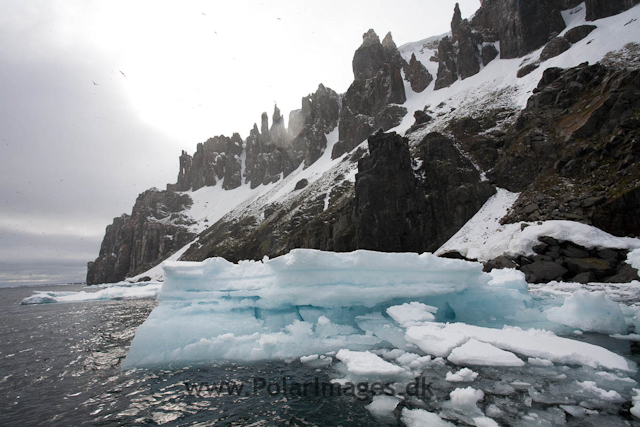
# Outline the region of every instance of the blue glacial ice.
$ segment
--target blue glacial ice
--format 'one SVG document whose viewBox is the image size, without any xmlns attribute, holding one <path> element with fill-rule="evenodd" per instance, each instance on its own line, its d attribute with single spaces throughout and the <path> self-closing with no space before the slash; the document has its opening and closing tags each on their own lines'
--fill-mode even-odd
<svg viewBox="0 0 640 427">
<path fill-rule="evenodd" d="M 201 262 L 165 262 L 165 280 L 158 297 L 159 305 L 139 328 L 123 367 L 182 365 L 212 361 L 230 361 L 237 362 L 295 358 L 343 350 L 357 352 L 386 348 L 416 354 L 408 363 L 417 363 L 416 358 L 442 357 L 461 364 L 489 363 L 497 353 L 507 365 L 520 365 L 530 358 L 602 369 L 629 371 L 635 369 L 631 362 L 601 347 L 557 336 L 554 332 L 575 328 L 584 316 L 579 300 L 568 305 L 541 303 L 529 294 L 522 273 L 514 270 L 495 270 L 490 274 L 482 272 L 482 264 L 436 257 L 430 254 L 398 254 L 361 251 L 338 254 L 298 248 L 279 258 L 232 263 L 218 257 Z M 587 310 L 610 309 L 612 302 L 603 295 L 594 300 L 587 298 Z M 615 331 L 620 332 L 620 317 L 615 317 Z"/>
</svg>

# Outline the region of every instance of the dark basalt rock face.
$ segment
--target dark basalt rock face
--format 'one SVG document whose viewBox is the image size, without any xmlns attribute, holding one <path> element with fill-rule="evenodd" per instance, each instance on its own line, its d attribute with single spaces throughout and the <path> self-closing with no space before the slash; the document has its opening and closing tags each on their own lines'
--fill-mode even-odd
<svg viewBox="0 0 640 427">
<path fill-rule="evenodd" d="M 350 151 L 362 142 L 375 130 L 379 128 L 386 129 L 396 126 L 400 123 L 397 112 L 390 120 L 385 111 L 390 104 L 403 104 L 406 100 L 401 70 L 408 66 L 401 56 L 389 33 L 381 43 L 373 30 L 369 30 L 363 37 L 363 43 L 355 53 L 352 64 L 355 79 L 344 96 L 339 126 L 339 142 L 333 147 L 332 158 L 336 158 Z"/>
<path fill-rule="evenodd" d="M 262 113 L 260 131 L 256 123 L 245 141 L 246 159 L 244 172 L 240 158 L 243 152 L 243 140 L 237 132 L 230 138 L 223 136 L 214 137 L 198 145 L 196 153 L 192 156 L 183 151 L 180 157 L 180 170 L 177 183 L 168 185 L 167 189 L 171 191 L 182 191 L 197 190 L 205 186 L 213 186 L 222 179 L 224 189 L 229 190 L 241 186 L 243 177 L 254 188 L 262 184 L 266 185 L 277 181 L 282 176 L 287 176 L 303 162 L 308 166 L 315 162 L 323 153 L 327 145 L 326 134 L 336 128 L 340 114 L 340 96 L 332 90 L 325 87 L 321 84 L 316 92 L 302 99 L 302 109 L 290 112 L 290 129 L 287 129 L 279 108 L 275 106 L 270 128 L 268 114 Z"/>
<path fill-rule="evenodd" d="M 408 66 L 405 67 L 405 77 L 410 83 L 413 91 L 419 93 L 425 90 L 433 80 L 433 77 L 421 62 L 416 59 L 415 54 L 412 53 Z"/>
<path fill-rule="evenodd" d="M 438 47 L 438 55 L 439 63 L 436 81 L 435 84 L 435 90 L 450 86 L 453 83 L 458 79 L 456 58 L 453 46 L 449 37 L 444 37 L 441 41 Z"/>
<path fill-rule="evenodd" d="M 291 141 L 286 131 L 280 111 L 276 106 L 274 110 L 272 126 L 269 130 L 267 114 L 262 114 L 261 133 L 255 124 L 246 140 L 245 181 L 250 183 L 251 188 L 255 188 L 261 185 L 266 185 L 278 181 L 282 175 L 287 176 L 299 165 L 300 159 L 295 159 Z"/>
<path fill-rule="evenodd" d="M 497 185 L 522 194 L 504 222 L 555 220 L 572 220 L 595 225 L 606 231 L 620 236 L 639 235 L 640 204 L 637 197 L 640 180 L 640 79 L 640 70 L 584 64 L 567 70 L 552 68 L 547 69 L 512 130 L 502 139 L 504 143 L 498 153 L 498 160 L 487 176 Z"/>
<path fill-rule="evenodd" d="M 241 185 L 241 178 L 238 172 L 241 168 L 240 159 L 242 152 L 242 139 L 238 133 L 229 138 L 223 135 L 212 138 L 203 143 L 198 143 L 196 152 L 192 157 L 184 151 L 180 157 L 180 169 L 177 184 L 167 187 L 172 191 L 181 191 L 196 190 L 203 187 L 216 185 L 219 180 L 223 180 L 223 188 L 232 189 Z"/>
<path fill-rule="evenodd" d="M 321 83 L 316 92 L 302 99 L 302 108 L 291 112 L 289 118 L 289 134 L 292 139 L 292 145 L 296 158 L 303 158 L 306 166 L 313 164 L 324 152 L 327 146 L 326 134 L 337 127 L 340 114 L 340 96 L 332 90 L 325 88 Z"/>
<path fill-rule="evenodd" d="M 192 204 L 190 196 L 162 190 L 152 189 L 141 194 L 137 199 L 131 215 L 124 215 L 114 219 L 113 223 L 107 227 L 98 258 L 88 264 L 87 284 L 112 283 L 120 281 L 149 269 L 194 239 L 195 235 L 188 231 L 186 221 L 182 212 Z"/>
<path fill-rule="evenodd" d="M 586 0 L 586 20 L 591 21 L 615 15 L 629 9 L 640 2 L 640 0 Z"/>
<path fill-rule="evenodd" d="M 452 37 L 443 39 L 438 48 L 439 68 L 435 86 L 436 90 L 450 85 L 459 78 L 464 79 L 479 73 L 481 65 L 485 66 L 498 56 L 498 51 L 492 43 L 500 42 L 500 58 L 510 59 L 523 56 L 546 44 L 566 27 L 560 11 L 576 2 L 563 2 L 556 0 L 531 0 L 525 1 L 503 0 L 485 0 L 470 22 L 462 19 L 459 5 L 456 4 L 451 25 Z M 549 54 L 555 53 L 551 57 L 561 53 L 560 47 L 570 47 L 570 43 L 563 38 L 551 44 Z"/>
<path fill-rule="evenodd" d="M 465 20 L 460 23 L 457 34 L 458 46 L 458 54 L 457 58 L 458 70 L 461 79 L 463 80 L 476 74 L 480 71 L 481 56 L 480 55 L 479 45 L 482 45 L 483 39 L 481 34 L 473 31 L 471 26 L 467 20 Z"/>
<path fill-rule="evenodd" d="M 419 145 L 419 156 L 424 160 L 421 168 L 414 168 L 407 140 L 394 133 L 386 134 L 379 132 L 369 138 L 369 155 L 359 161 L 355 192 L 356 232 L 356 243 L 358 248 L 396 252 L 422 252 L 435 250 L 447 240 L 478 211 L 483 204 L 495 191 L 494 186 L 480 180 L 480 175 L 473 165 L 460 154 L 451 140 L 439 134 L 428 134 Z"/>
<path fill-rule="evenodd" d="M 313 195 L 313 184 L 297 186 L 295 199 L 283 205 L 267 206 L 263 212 L 264 220 L 260 222 L 250 215 L 219 222 L 201 234 L 198 244 L 192 246 L 182 258 L 186 260 L 200 260 L 213 256 L 222 256 L 229 260 L 260 259 L 265 255 L 278 256 L 300 247 L 340 252 L 361 249 L 406 252 L 434 251 L 472 217 L 495 191 L 494 187 L 481 179 L 477 170 L 457 149 L 453 141 L 439 134 L 429 134 L 419 145 L 417 154 L 422 160 L 422 167 L 410 154 L 407 139 L 392 133 L 386 134 L 380 131 L 368 139 L 371 154 L 355 153 L 349 161 L 358 161 L 356 184 L 337 175 L 329 194 Z"/>
<path fill-rule="evenodd" d="M 565 28 L 565 24 L 560 12 L 563 8 L 561 2 L 554 0 L 534 0 L 524 1 L 502 0 L 484 0 L 471 22 L 472 26 L 482 33 L 492 32 L 497 33 L 500 44 L 500 52 L 501 58 L 506 59 L 519 57 L 539 48 Z"/>
<path fill-rule="evenodd" d="M 606 230 L 610 233 L 617 236 L 623 236 L 632 235 L 637 237 L 640 236 L 640 185 L 614 198 L 608 202 L 597 206 L 594 210 L 592 220 L 594 225 L 599 228 Z"/>
</svg>

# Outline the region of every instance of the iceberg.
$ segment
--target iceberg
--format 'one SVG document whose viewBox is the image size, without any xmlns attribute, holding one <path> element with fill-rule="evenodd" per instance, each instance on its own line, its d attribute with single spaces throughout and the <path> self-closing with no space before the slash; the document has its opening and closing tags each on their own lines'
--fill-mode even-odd
<svg viewBox="0 0 640 427">
<path fill-rule="evenodd" d="M 124 368 L 180 363 L 191 363 L 215 360 L 244 361 L 293 358 L 342 350 L 366 351 L 383 342 L 404 345 L 404 330 L 399 329 L 392 316 L 409 323 L 425 320 L 444 320 L 446 316 L 454 316 L 451 306 L 460 304 L 460 293 L 468 289 L 487 288 L 492 276 L 482 272 L 482 264 L 458 260 L 442 259 L 430 254 L 401 254 L 381 253 L 363 250 L 341 254 L 298 248 L 281 257 L 259 261 L 241 261 L 235 264 L 220 258 L 212 258 L 202 262 L 168 262 L 164 263 L 165 279 L 158 297 L 159 305 L 138 329 L 125 363 Z M 403 315 L 396 307 L 405 304 L 413 310 Z M 507 293 L 514 290 L 505 290 L 504 299 L 513 300 Z"/>
<path fill-rule="evenodd" d="M 596 345 L 561 337 L 548 330 L 520 328 L 527 326 L 567 328 L 561 324 L 550 321 L 529 293 L 522 274 L 511 269 L 484 274 L 481 263 L 439 258 L 431 254 L 381 253 L 363 250 L 339 254 L 307 249 L 298 249 L 277 258 L 232 263 L 221 258 L 214 258 L 201 262 L 168 262 L 164 264 L 165 280 L 158 296 L 159 304 L 137 331 L 122 368 L 187 365 L 204 362 L 242 362 L 281 359 L 329 365 L 332 360 L 315 355 L 335 354 L 351 374 L 408 375 L 432 364 L 435 358 L 446 358 L 462 367 L 475 364 L 521 366 L 530 358 L 616 371 L 631 371 L 636 368 L 623 357 Z M 393 355 L 390 361 L 381 359 Z"/>
</svg>

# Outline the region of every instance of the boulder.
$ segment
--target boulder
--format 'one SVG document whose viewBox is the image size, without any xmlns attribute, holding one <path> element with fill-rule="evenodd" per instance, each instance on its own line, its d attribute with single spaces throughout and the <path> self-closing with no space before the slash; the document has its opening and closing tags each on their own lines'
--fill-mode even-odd
<svg viewBox="0 0 640 427">
<path fill-rule="evenodd" d="M 534 71 L 538 68 L 539 68 L 540 64 L 536 62 L 537 63 L 531 63 L 524 66 L 519 69 L 517 73 L 517 77 L 520 78 L 524 77 Z"/>
<path fill-rule="evenodd" d="M 584 284 L 595 282 L 597 278 L 594 272 L 590 271 L 589 272 L 585 272 L 577 274 L 576 276 L 568 281 Z"/>
<path fill-rule="evenodd" d="M 304 188 L 308 185 L 308 180 L 306 179 L 302 179 L 298 181 L 295 186 L 294 191 L 296 191 L 300 190 Z"/>
<path fill-rule="evenodd" d="M 566 247 L 562 249 L 562 255 L 569 258 L 585 258 L 589 257 L 589 251 L 581 247 L 570 242 L 565 243 Z"/>
<path fill-rule="evenodd" d="M 637 270 L 630 265 L 625 263 L 626 264 L 621 264 L 618 270 L 615 275 L 606 278 L 605 282 L 610 283 L 629 283 L 633 281 L 639 281 L 640 277 Z"/>
<path fill-rule="evenodd" d="M 485 263 L 484 266 L 483 271 L 488 272 L 492 271 L 494 269 L 504 269 L 517 268 L 518 266 L 513 260 L 503 255 L 501 255 Z"/>
<path fill-rule="evenodd" d="M 492 61 L 500 54 L 494 44 L 487 44 L 483 46 L 482 50 L 481 55 L 483 66 L 486 66 Z"/>
<path fill-rule="evenodd" d="M 582 25 L 573 28 L 567 31 L 563 37 L 565 39 L 570 43 L 574 44 L 582 40 L 588 36 L 591 32 L 598 27 L 594 25 Z"/>
<path fill-rule="evenodd" d="M 548 42 L 545 46 L 540 56 L 540 61 L 545 61 L 561 54 L 571 48 L 571 43 L 564 38 L 560 37 L 556 37 Z"/>
<path fill-rule="evenodd" d="M 521 271 L 525 273 L 526 279 L 528 283 L 545 283 L 556 280 L 563 280 L 564 275 L 568 273 L 568 270 L 557 263 L 552 261 L 536 261 L 530 264 L 522 266 Z"/>
<path fill-rule="evenodd" d="M 605 260 L 598 258 L 567 258 L 564 263 L 571 272 L 575 274 L 589 272 L 593 272 L 598 278 L 602 278 L 608 275 L 611 271 L 611 264 Z"/>
</svg>

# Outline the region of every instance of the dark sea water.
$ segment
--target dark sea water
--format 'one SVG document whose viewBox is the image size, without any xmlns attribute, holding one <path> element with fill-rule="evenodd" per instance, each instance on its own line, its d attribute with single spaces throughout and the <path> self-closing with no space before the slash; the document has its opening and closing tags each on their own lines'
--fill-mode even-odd
<svg viewBox="0 0 640 427">
<path fill-rule="evenodd" d="M 110 426 L 130 425 L 205 426 L 284 425 L 307 426 L 363 426 L 379 425 L 364 407 L 366 403 L 350 396 L 330 397 L 315 394 L 310 387 L 306 397 L 283 393 L 282 378 L 298 383 L 329 382 L 327 374 L 296 362 L 289 364 L 282 362 L 244 366 L 212 365 L 162 370 L 139 369 L 124 371 L 120 368 L 136 329 L 146 318 L 156 304 L 155 300 L 98 301 L 64 304 L 20 305 L 21 300 L 38 290 L 52 290 L 52 288 L 0 288 L 0 426 L 74 426 L 87 425 Z M 243 387 L 242 392 L 231 395 L 225 387 L 220 393 L 203 389 L 199 395 L 187 391 L 186 384 L 220 384 L 221 380 Z M 56 286 L 55 291 L 73 291 L 84 290 L 82 286 Z M 271 396 L 263 385 L 264 378 L 264 385 L 270 385 Z M 276 384 L 282 389 L 277 394 Z"/>
</svg>

